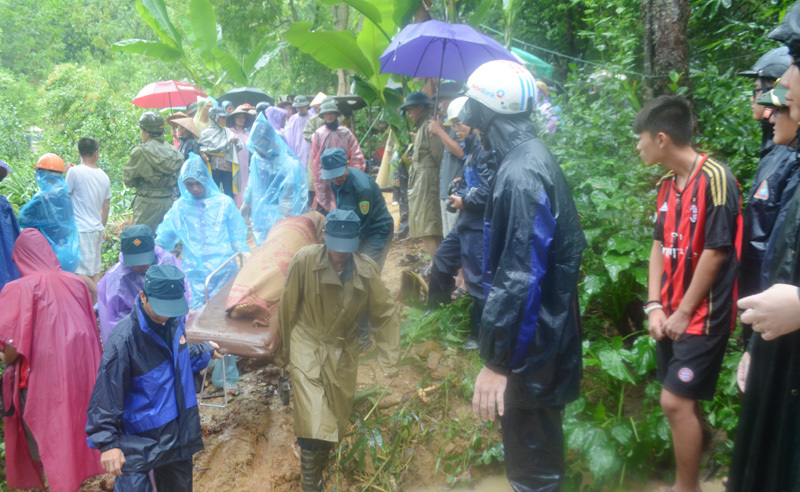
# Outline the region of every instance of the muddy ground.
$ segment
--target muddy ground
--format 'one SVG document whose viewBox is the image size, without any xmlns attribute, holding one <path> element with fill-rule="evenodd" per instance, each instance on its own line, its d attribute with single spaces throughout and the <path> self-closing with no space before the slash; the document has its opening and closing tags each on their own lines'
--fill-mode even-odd
<svg viewBox="0 0 800 492">
<path fill-rule="evenodd" d="M 239 367 L 241 375 L 237 395 L 233 396 L 226 408 L 200 407 L 205 450 L 195 455 L 194 490 L 200 492 L 234 491 L 277 492 L 300 490 L 300 458 L 293 431 L 292 405 L 283 406 L 278 391 L 279 369 L 265 360 L 239 358 Z M 408 458 L 406 465 L 392 484 L 392 490 L 427 492 L 446 490 L 472 490 L 498 492 L 511 491 L 500 467 L 472 467 L 461 474 L 456 482 L 448 484 L 448 474 L 435 468 L 443 452 L 456 453 L 467 444 L 468 435 L 445 442 L 442 438 L 413 440 L 403 452 Z M 452 376 L 465 373 L 467 361 L 463 353 L 431 344 L 420 344 L 409 351 L 408 356 L 414 363 L 405 365 L 397 378 L 387 382 L 372 357 L 363 357 L 359 372 L 357 392 L 377 388 L 386 392 L 381 401 L 381 407 L 390 408 L 411 398 L 420 398 L 417 388 L 422 384 L 434 387 Z M 402 270 L 419 268 L 426 260 L 420 241 L 404 240 L 393 244 L 383 272 L 383 278 L 392 295 L 399 294 Z M 374 472 L 374 467 L 349 476 L 326 472 L 326 490 L 333 490 L 337 484 L 340 491 L 361 490 L 387 491 L 373 483 L 364 489 L 365 477 Z M 473 418 L 469 399 L 462 397 L 447 399 L 445 417 L 467 422 Z M 106 476 L 89 480 L 81 490 L 88 492 L 112 491 L 114 477 Z M 629 490 L 654 490 L 661 484 L 650 483 Z M 385 195 L 391 212 L 397 217 L 397 206 L 391 204 L 391 193 Z M 704 484 L 707 491 L 723 490 L 717 484 Z M 205 402 L 223 403 L 220 397 Z M 328 470 L 335 470 L 335 464 L 331 460 Z"/>
</svg>

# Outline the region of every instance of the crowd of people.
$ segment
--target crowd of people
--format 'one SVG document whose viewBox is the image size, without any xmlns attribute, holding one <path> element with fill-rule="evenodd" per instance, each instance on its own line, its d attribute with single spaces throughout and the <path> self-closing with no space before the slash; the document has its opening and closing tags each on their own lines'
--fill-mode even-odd
<svg viewBox="0 0 800 492">
<path fill-rule="evenodd" d="M 323 94 L 253 107 L 203 99 L 167 119 L 149 110 L 140 119 L 141 139 L 124 168 L 124 184 L 134 189 L 132 224 L 121 232 L 119 261 L 103 275 L 100 254 L 111 201 L 110 180 L 98 165 L 100 142 L 87 136 L 76 142 L 81 163 L 73 166 L 51 152 L 39 158 L 34 172 L 40 189 L 17 215 L 0 195 L 0 344 L 6 368 L 2 381 L 8 487 L 75 491 L 87 476 L 114 473 L 116 491 L 192 491 L 192 456 L 203 448 L 198 407 L 199 373 L 213 368 L 213 384 L 236 391 L 236 360 L 212 341 L 188 344 L 187 323 L 240 272 L 231 256 L 250 257 L 249 233 L 257 249 L 270 242 L 269 232 L 280 220 L 310 215 L 324 225 L 324 239 L 296 251 L 284 272 L 285 282 L 277 307 L 276 363 L 288 367 L 294 389 L 294 430 L 300 450 L 302 491 L 320 491 L 330 450 L 344 438 L 353 405 L 359 354 L 376 344 L 379 364 L 388 379 L 396 375 L 399 358 L 399 313 L 380 276 L 393 239 L 406 234 L 421 241 L 431 260 L 425 271 L 432 310 L 464 294 L 472 297 L 471 332 L 464 349 L 477 350 L 484 364 L 475 381 L 472 409 L 479 420 L 501 419 L 507 478 L 515 491 L 559 490 L 566 472 L 562 421 L 566 404 L 579 397 L 582 371 L 581 335 L 577 293 L 582 253 L 587 244 L 565 175 L 537 133 L 531 115 L 543 103 L 548 131 L 557 129 L 546 88 L 519 63 L 493 60 L 477 68 L 466 83 L 442 82 L 435 93 L 410 92 L 400 108 L 413 127 L 413 143 L 398 159 L 398 182 L 407 183 L 408 229 L 396 226 L 353 131 L 342 123 L 336 100 Z M 744 396 L 727 486 L 729 491 L 800 490 L 799 408 L 800 372 L 800 269 L 794 255 L 800 243 L 800 170 L 797 152 L 800 116 L 800 7 L 797 3 L 770 37 L 786 45 L 769 51 L 741 76 L 753 79 L 752 111 L 763 130 L 761 157 L 744 210 L 738 182 L 726 165 L 693 148 L 694 118 L 690 104 L 681 96 L 660 96 L 647 103 L 631 122 L 645 166 L 661 165 L 668 173 L 658 182 L 645 314 L 656 345 L 657 379 L 662 384 L 661 403 L 672 433 L 676 466 L 675 482 L 668 491 L 700 491 L 700 458 L 703 447 L 701 401 L 713 399 L 725 351 L 740 308 L 746 346 L 738 377 Z M 173 127 L 174 142 L 164 141 L 166 123 Z M 0 180 L 11 171 L 0 161 Z"/>
</svg>

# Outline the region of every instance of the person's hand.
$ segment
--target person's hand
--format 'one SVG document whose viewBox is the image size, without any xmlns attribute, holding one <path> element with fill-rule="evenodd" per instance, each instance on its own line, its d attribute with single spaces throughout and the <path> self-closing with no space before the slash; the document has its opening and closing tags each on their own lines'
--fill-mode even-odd
<svg viewBox="0 0 800 492">
<path fill-rule="evenodd" d="M 771 340 L 800 329 L 800 300 L 797 287 L 789 284 L 775 284 L 764 292 L 738 300 L 738 307 L 745 310 L 741 317 L 742 323 L 751 324 L 754 331 L 760 333 L 764 340 Z"/>
<path fill-rule="evenodd" d="M 120 448 L 113 448 L 101 453 L 101 465 L 105 471 L 116 476 L 122 475 L 122 467 L 126 461 L 123 453 Z"/>
<path fill-rule="evenodd" d="M 67 162 L 65 167 L 66 169 L 66 171 L 68 171 L 72 168 L 75 167 L 75 164 L 71 162 Z"/>
<path fill-rule="evenodd" d="M 230 141 L 235 144 L 238 144 L 239 142 L 239 141 L 238 137 L 234 136 L 235 137 L 231 137 Z"/>
<path fill-rule="evenodd" d="M 746 381 L 748 376 L 751 357 L 750 352 L 745 352 L 742 357 L 738 366 L 737 371 L 737 382 L 738 386 L 742 392 L 745 392 Z"/>
<path fill-rule="evenodd" d="M 212 359 L 220 359 L 224 356 L 222 356 L 220 346 L 215 342 L 211 341 L 207 342 L 211 345 L 214 350 L 212 354 Z"/>
<path fill-rule="evenodd" d="M 462 209 L 466 208 L 464 206 L 462 197 L 457 195 L 450 195 L 449 200 L 451 206 L 456 209 Z"/>
<path fill-rule="evenodd" d="M 429 129 L 429 133 L 433 135 L 440 136 L 442 132 L 443 134 L 443 129 L 440 123 L 437 119 L 431 119 L 430 122 Z"/>
<path fill-rule="evenodd" d="M 663 309 L 655 309 L 649 313 L 649 333 L 655 340 L 659 341 L 664 339 L 666 335 L 664 326 L 667 319 Z"/>
<path fill-rule="evenodd" d="M 501 417 L 504 413 L 504 397 L 507 381 L 507 376 L 496 372 L 484 366 L 481 370 L 476 379 L 472 405 L 475 417 L 484 422 L 493 421 L 495 417 L 495 408 L 497 408 L 497 414 Z"/>
<path fill-rule="evenodd" d="M 664 324 L 664 332 L 666 336 L 673 340 L 677 340 L 682 336 L 683 336 L 687 329 L 691 318 L 681 310 L 677 310 L 668 318 Z"/>
</svg>

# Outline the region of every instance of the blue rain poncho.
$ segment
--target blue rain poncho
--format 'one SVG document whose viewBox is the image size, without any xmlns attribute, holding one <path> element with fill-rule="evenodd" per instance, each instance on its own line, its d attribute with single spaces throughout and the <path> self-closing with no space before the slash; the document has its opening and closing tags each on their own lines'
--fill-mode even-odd
<svg viewBox="0 0 800 492">
<path fill-rule="evenodd" d="M 204 305 L 204 286 L 206 278 L 226 260 L 237 252 L 250 252 L 246 243 L 247 227 L 233 200 L 222 193 L 212 179 L 205 164 L 198 155 L 191 153 L 189 159 L 183 164 L 178 182 L 181 196 L 168 211 L 157 231 L 156 244 L 170 252 L 178 242 L 182 243 L 181 261 L 192 290 L 192 311 Z M 238 270 L 236 262 L 232 262 L 213 278 L 209 285 L 209 297 L 213 296 L 216 292 L 237 274 Z M 197 199 L 186 188 L 185 181 L 190 178 L 195 179 L 205 187 L 205 197 Z"/>
<path fill-rule="evenodd" d="M 286 217 L 301 215 L 306 211 L 308 196 L 308 183 L 304 168 L 283 139 L 277 133 L 262 113 L 258 117 L 252 129 L 247 146 L 251 154 L 248 182 L 243 198 L 243 203 L 251 205 L 251 222 L 256 244 L 261 245 L 275 222 Z"/>
<path fill-rule="evenodd" d="M 35 179 L 40 189 L 24 207 L 19 211 L 19 225 L 21 229 L 35 228 L 41 232 L 53 248 L 63 270 L 74 273 L 81 262 L 78 231 L 74 215 L 72 202 L 69 193 L 69 188 L 62 173 L 38 168 L 35 173 Z"/>
</svg>

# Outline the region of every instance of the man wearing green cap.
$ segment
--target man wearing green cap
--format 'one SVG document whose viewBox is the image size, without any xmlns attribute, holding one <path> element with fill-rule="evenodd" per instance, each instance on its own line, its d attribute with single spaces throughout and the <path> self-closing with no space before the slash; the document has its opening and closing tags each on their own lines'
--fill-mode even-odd
<svg viewBox="0 0 800 492">
<path fill-rule="evenodd" d="M 179 172 L 184 159 L 181 153 L 171 145 L 164 141 L 164 120 L 157 112 L 147 111 L 139 119 L 142 143 L 136 146 L 123 170 L 124 185 L 136 189 L 132 207 L 134 224 L 145 224 L 155 231 L 172 204 Z"/>
<path fill-rule="evenodd" d="M 394 373 L 399 356 L 399 323 L 397 309 L 380 277 L 378 266 L 371 258 L 358 252 L 361 221 L 356 213 L 350 210 L 333 209 L 328 215 L 325 226 L 325 244 L 308 246 L 297 252 L 290 263 L 284 290 L 279 303 L 280 331 L 281 344 L 276 354 L 276 363 L 289 368 L 295 397 L 294 426 L 301 452 L 302 491 L 307 492 L 322 490 L 322 475 L 330 449 L 346 435 L 353 403 L 357 375 L 359 346 L 356 336 L 357 325 L 367 311 L 373 326 L 377 327 L 378 362 L 386 375 Z"/>
<path fill-rule="evenodd" d="M 444 149 L 442 141 L 430 133 L 433 103 L 427 95 L 420 91 L 415 91 L 408 95 L 405 102 L 400 108 L 411 120 L 417 129 L 414 144 L 413 160 L 409 171 L 408 190 L 409 216 L 409 237 L 421 237 L 432 262 L 443 234 L 441 210 L 439 198 L 439 175 Z"/>
<path fill-rule="evenodd" d="M 170 265 L 180 268 L 180 261 L 171 253 L 154 244 L 154 232 L 145 224 L 126 227 L 120 235 L 120 253 L 118 263 L 109 269 L 98 284 L 98 315 L 102 340 L 106 341 L 117 323 L 129 315 L 144 284 L 145 274 L 151 265 Z M 189 283 L 185 280 L 186 302 L 191 303 L 192 294 Z"/>
<path fill-rule="evenodd" d="M 189 309 L 185 296 L 184 276 L 180 269 L 171 265 L 154 265 L 148 270 L 134 310 L 118 324 L 107 340 L 97 379 L 89 405 L 86 431 L 90 445 L 101 451 L 101 463 L 106 472 L 116 475 L 114 491 L 151 491 L 148 473 L 153 470 L 156 488 L 165 491 L 192 491 L 192 456 L 203 448 L 199 415 L 192 373 L 205 367 L 211 357 L 220 358 L 213 342 L 186 344 L 184 318 Z"/>
</svg>

